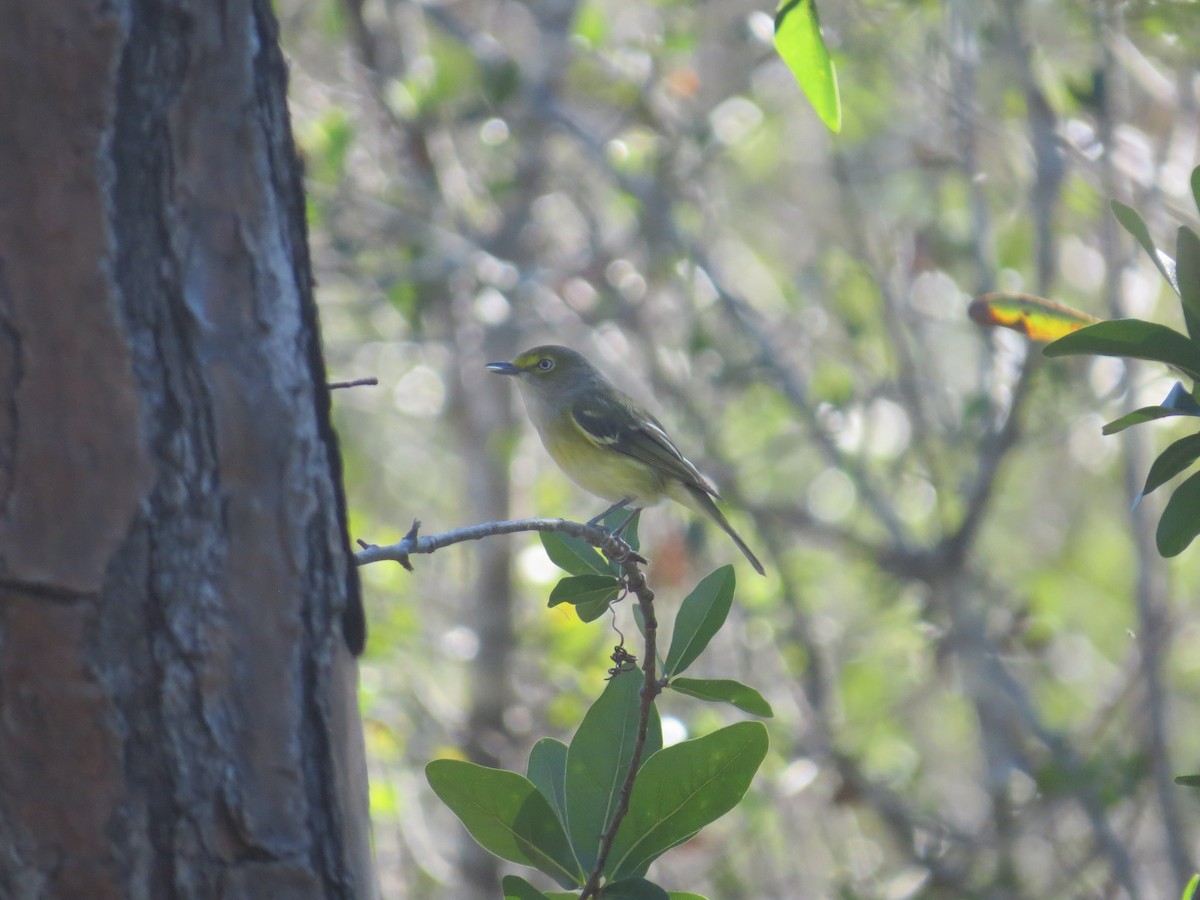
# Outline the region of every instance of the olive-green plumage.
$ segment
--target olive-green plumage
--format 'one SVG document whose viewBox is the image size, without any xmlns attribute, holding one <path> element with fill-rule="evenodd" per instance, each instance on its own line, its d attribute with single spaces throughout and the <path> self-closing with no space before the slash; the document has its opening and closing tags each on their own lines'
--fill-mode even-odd
<svg viewBox="0 0 1200 900">
<path fill-rule="evenodd" d="M 490 372 L 516 376 L 527 411 L 548 452 L 562 470 L 584 489 L 616 505 L 644 508 L 669 498 L 715 521 L 731 538 L 759 573 L 766 574 L 761 564 L 714 503 L 717 493 L 711 482 L 680 452 L 659 422 L 632 399 L 609 382 L 584 356 L 564 346 L 544 345 L 523 352 L 511 362 L 488 363 Z"/>
</svg>

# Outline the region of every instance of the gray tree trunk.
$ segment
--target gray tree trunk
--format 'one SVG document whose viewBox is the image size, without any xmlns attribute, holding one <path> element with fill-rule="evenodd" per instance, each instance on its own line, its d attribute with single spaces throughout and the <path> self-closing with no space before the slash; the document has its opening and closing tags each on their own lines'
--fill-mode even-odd
<svg viewBox="0 0 1200 900">
<path fill-rule="evenodd" d="M 300 172 L 286 115 L 286 74 L 267 0 L 116 0 L 106 3 L 0 0 L 0 898 L 373 897 L 361 725 L 356 708 L 356 666 L 344 640 L 361 642 L 361 606 L 347 542 L 336 441 L 331 428 L 309 267 Z"/>
</svg>

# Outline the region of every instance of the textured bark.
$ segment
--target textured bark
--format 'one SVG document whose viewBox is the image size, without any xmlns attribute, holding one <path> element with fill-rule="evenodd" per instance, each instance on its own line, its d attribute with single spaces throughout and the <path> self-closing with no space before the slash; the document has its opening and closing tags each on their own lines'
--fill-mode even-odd
<svg viewBox="0 0 1200 900">
<path fill-rule="evenodd" d="M 0 451 L 0 897 L 363 897 L 373 895 L 355 665 L 336 623 L 345 611 L 348 640 L 360 627 L 358 586 L 348 553 L 336 442 L 329 423 L 307 248 L 299 167 L 287 122 L 284 67 L 266 0 L 79 3 L 0 1 Z"/>
</svg>

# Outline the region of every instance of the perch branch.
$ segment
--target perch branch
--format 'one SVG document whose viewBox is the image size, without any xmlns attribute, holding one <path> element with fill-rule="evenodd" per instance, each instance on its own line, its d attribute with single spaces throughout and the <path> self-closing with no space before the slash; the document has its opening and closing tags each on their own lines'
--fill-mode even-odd
<svg viewBox="0 0 1200 900">
<path fill-rule="evenodd" d="M 554 518 L 530 518 L 526 519 L 486 522 L 433 535 L 419 536 L 420 521 L 415 521 L 407 534 L 398 542 L 388 545 L 373 545 L 360 540 L 355 560 L 359 566 L 392 559 L 412 572 L 411 555 L 432 553 L 439 549 L 459 543 L 504 534 L 529 531 L 553 531 L 581 538 L 600 550 L 621 568 L 626 588 L 636 596 L 643 616 L 644 645 L 643 684 L 641 688 L 637 734 L 629 766 L 612 819 L 602 837 L 596 863 L 578 899 L 587 900 L 598 896 L 603 870 L 620 825 L 627 812 L 635 780 L 644 754 L 651 711 L 655 699 L 662 690 L 656 673 L 657 639 L 657 621 L 653 604 L 654 597 L 639 566 L 646 561 L 625 542 L 604 527 Z"/>
</svg>

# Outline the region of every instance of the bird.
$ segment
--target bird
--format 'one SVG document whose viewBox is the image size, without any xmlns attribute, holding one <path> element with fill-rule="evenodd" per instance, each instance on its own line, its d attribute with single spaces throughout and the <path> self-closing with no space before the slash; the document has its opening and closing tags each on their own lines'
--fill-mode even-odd
<svg viewBox="0 0 1200 900">
<path fill-rule="evenodd" d="M 715 522 L 732 540 L 759 574 L 766 575 L 761 563 L 715 503 L 719 496 L 713 483 L 685 457 L 657 419 L 608 380 L 583 354 L 562 345 L 542 345 L 522 352 L 512 360 L 485 364 L 489 372 L 516 378 L 526 410 L 545 447 L 560 469 L 581 488 L 613 504 L 588 524 L 594 524 L 612 512 L 628 507 L 632 511 L 629 518 L 615 531 L 619 532 L 640 510 L 669 498 Z"/>
</svg>

